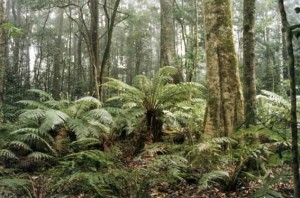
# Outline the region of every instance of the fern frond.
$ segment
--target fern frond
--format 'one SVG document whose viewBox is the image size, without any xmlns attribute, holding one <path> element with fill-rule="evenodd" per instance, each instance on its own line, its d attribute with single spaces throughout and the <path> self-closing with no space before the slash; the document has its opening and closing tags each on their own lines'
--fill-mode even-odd
<svg viewBox="0 0 300 198">
<path fill-rule="evenodd" d="M 55 128 L 55 126 L 62 124 L 69 118 L 69 116 L 62 112 L 57 110 L 53 110 L 52 109 L 45 111 L 45 114 L 43 122 L 41 126 L 40 125 L 40 130 L 43 131 L 47 132 L 48 131 Z"/>
<path fill-rule="evenodd" d="M 99 139 L 93 138 L 83 138 L 81 139 L 80 139 L 71 143 L 71 146 L 78 147 L 82 147 L 86 148 L 90 146 L 99 145 L 100 145 L 103 143 L 98 140 Z"/>
<path fill-rule="evenodd" d="M 151 80 L 144 75 L 138 75 L 134 77 L 133 81 L 133 85 L 144 92 L 148 92 L 152 85 L 152 84 Z"/>
<path fill-rule="evenodd" d="M 5 159 L 13 159 L 17 160 L 18 158 L 12 151 L 5 149 L 0 149 L 0 158 Z"/>
<path fill-rule="evenodd" d="M 226 171 L 218 170 L 214 170 L 216 171 L 212 171 L 203 175 L 200 180 L 198 184 L 201 191 L 202 190 L 203 190 L 209 187 L 211 182 L 212 182 L 217 179 L 225 180 L 229 178 L 229 173 Z"/>
<path fill-rule="evenodd" d="M 11 141 L 9 144 L 10 147 L 12 147 L 28 151 L 32 151 L 32 148 L 31 150 L 30 146 L 23 142 L 19 141 L 14 140 L 16 141 Z"/>
<path fill-rule="evenodd" d="M 97 99 L 91 96 L 85 96 L 87 97 L 83 97 L 75 101 L 75 103 L 86 103 L 98 106 L 99 107 L 101 106 L 101 102 Z"/>
<path fill-rule="evenodd" d="M 89 134 L 88 125 L 87 121 L 85 121 L 81 119 L 68 119 L 66 123 L 69 128 L 76 134 L 77 139 L 79 139 L 86 138 Z"/>
<path fill-rule="evenodd" d="M 98 120 L 102 123 L 105 124 L 109 124 L 113 123 L 113 119 L 110 113 L 104 109 L 95 109 L 90 111 L 85 115 L 89 118 L 93 118 L 92 119 Z"/>
<path fill-rule="evenodd" d="M 56 152 L 50 144 L 43 138 L 37 134 L 31 133 L 27 133 L 20 137 L 20 141 L 21 140 L 30 144 L 41 143 L 45 145 L 52 153 L 56 153 Z"/>
<path fill-rule="evenodd" d="M 27 105 L 26 106 L 33 108 L 43 109 L 47 109 L 50 108 L 43 104 L 43 103 L 31 100 L 21 100 L 16 103 Z"/>
<path fill-rule="evenodd" d="M 219 138 L 214 138 L 210 141 L 217 144 L 221 144 L 219 145 L 223 144 L 227 144 L 226 143 L 230 144 L 237 143 L 237 141 L 229 137 L 217 137 Z"/>
<path fill-rule="evenodd" d="M 25 119 L 34 120 L 39 120 L 43 118 L 44 118 L 45 114 L 45 111 L 41 109 L 36 109 L 30 110 L 32 109 L 25 109 L 27 110 L 23 110 L 25 111 L 19 115 L 19 119 L 22 120 L 27 120 Z"/>
<path fill-rule="evenodd" d="M 12 194 L 12 196 L 18 197 L 20 196 L 33 197 L 31 193 L 31 186 L 32 184 L 30 180 L 17 178 L 3 178 L 1 179 L 0 180 L 0 188 L 1 192 L 4 192 Z"/>
<path fill-rule="evenodd" d="M 100 133 L 108 133 L 110 132 L 110 128 L 106 126 L 98 121 L 94 120 L 90 120 L 89 122 L 88 120 L 89 126 L 88 128 L 90 132 L 94 137 L 99 137 Z"/>
<path fill-rule="evenodd" d="M 35 152 L 30 153 L 30 154 L 26 157 L 31 158 L 36 161 L 44 160 L 48 160 L 53 158 L 54 157 L 50 155 L 45 153 L 35 151 Z"/>
<path fill-rule="evenodd" d="M 281 96 L 273 92 L 272 92 L 265 90 L 261 90 L 262 94 L 263 94 L 268 97 L 266 98 L 271 101 L 276 103 L 277 104 L 281 104 L 285 106 L 290 106 L 290 103 Z M 262 95 L 258 95 L 257 98 L 260 98 L 261 96 Z"/>
<path fill-rule="evenodd" d="M 22 129 L 18 129 L 12 132 L 11 131 L 11 135 L 20 135 L 29 133 L 38 134 L 39 134 L 39 130 L 35 128 L 20 128 Z"/>
<path fill-rule="evenodd" d="M 126 92 L 126 94 L 125 95 L 121 95 L 122 97 L 120 98 L 126 101 L 126 96 L 128 96 L 132 97 L 131 101 L 137 101 L 144 97 L 145 96 L 143 92 L 138 89 L 123 82 L 119 80 L 111 78 L 107 78 L 108 80 L 109 81 L 103 84 L 109 88 L 115 89 L 117 90 Z"/>
<path fill-rule="evenodd" d="M 158 76 L 171 76 L 175 75 L 178 71 L 179 70 L 175 67 L 171 66 L 165 66 L 161 68 L 160 68 L 158 72 Z"/>
<path fill-rule="evenodd" d="M 87 162 L 85 163 L 91 162 L 94 164 L 99 164 L 97 165 L 106 168 L 104 167 L 109 167 L 114 164 L 113 163 L 111 154 L 105 153 L 101 151 L 97 150 L 85 150 L 87 151 L 83 151 L 75 153 L 70 154 L 64 157 L 64 160 L 69 160 L 82 161 Z"/>
<path fill-rule="evenodd" d="M 48 100 L 54 100 L 52 96 L 46 92 L 42 90 L 36 89 L 28 89 L 30 90 L 26 90 L 29 92 L 38 94 L 40 97 L 43 97 Z"/>
<path fill-rule="evenodd" d="M 124 114 L 125 110 L 124 112 L 124 109 L 116 107 L 105 107 L 106 110 L 112 115 L 117 115 Z"/>
<path fill-rule="evenodd" d="M 69 100 L 60 100 L 58 101 L 54 100 L 50 100 L 43 102 L 48 105 L 46 106 L 48 106 L 52 108 L 61 110 L 68 107 L 71 103 Z"/>
</svg>

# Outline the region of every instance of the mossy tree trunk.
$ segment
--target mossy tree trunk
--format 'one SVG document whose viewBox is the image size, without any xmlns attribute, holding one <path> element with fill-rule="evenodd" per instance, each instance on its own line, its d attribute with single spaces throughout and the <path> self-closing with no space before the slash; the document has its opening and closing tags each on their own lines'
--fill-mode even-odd
<svg viewBox="0 0 300 198">
<path fill-rule="evenodd" d="M 250 124 L 255 124 L 256 95 L 256 91 L 255 74 L 255 36 L 254 32 L 255 22 L 255 18 L 256 0 L 244 0 L 243 23 L 243 48 L 244 56 L 243 54 L 244 77 L 244 87 L 245 109 L 245 127 L 249 127 Z"/>
<path fill-rule="evenodd" d="M 207 72 L 208 96 L 205 120 L 204 125 L 204 131 L 206 135 L 211 137 L 222 136 L 227 136 L 233 133 L 237 127 L 244 121 L 244 106 L 242 90 L 238 72 L 238 67 L 235 49 L 234 46 L 232 29 L 231 8 L 230 9 L 231 1 L 229 0 L 205 0 L 204 3 L 206 40 L 206 52 Z"/>
</svg>

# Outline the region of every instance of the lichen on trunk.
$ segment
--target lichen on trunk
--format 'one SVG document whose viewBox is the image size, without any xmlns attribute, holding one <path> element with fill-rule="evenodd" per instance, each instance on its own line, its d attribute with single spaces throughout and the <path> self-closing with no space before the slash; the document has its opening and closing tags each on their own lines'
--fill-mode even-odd
<svg viewBox="0 0 300 198">
<path fill-rule="evenodd" d="M 205 16 L 206 42 L 207 79 L 208 87 L 208 98 L 204 128 L 205 134 L 212 137 L 221 136 L 227 136 L 233 133 L 238 126 L 243 122 L 244 116 L 243 98 L 241 86 L 235 49 L 233 40 L 230 1 L 228 0 L 223 1 L 215 0 L 204 0 Z"/>
</svg>

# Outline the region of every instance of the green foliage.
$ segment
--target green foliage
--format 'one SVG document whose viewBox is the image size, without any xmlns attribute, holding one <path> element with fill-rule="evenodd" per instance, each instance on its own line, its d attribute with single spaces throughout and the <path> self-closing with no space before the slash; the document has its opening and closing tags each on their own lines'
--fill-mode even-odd
<svg viewBox="0 0 300 198">
<path fill-rule="evenodd" d="M 109 78 L 107 83 L 105 83 L 105 87 L 111 88 L 119 92 L 119 94 L 110 98 L 107 102 L 119 101 L 122 104 L 121 108 L 128 114 L 141 120 L 136 124 L 138 125 L 147 126 L 148 130 L 150 129 L 153 134 L 155 129 L 157 133 L 161 133 L 163 122 L 175 118 L 171 111 L 180 103 L 184 101 L 191 101 L 192 99 L 201 95 L 201 91 L 205 88 L 197 83 L 190 83 L 172 84 L 172 77 L 177 71 L 177 69 L 173 67 L 165 67 L 160 69 L 153 79 L 150 79 L 145 76 L 141 75 L 136 76 L 133 81 L 134 86 L 131 86 L 121 81 L 115 79 Z M 153 122 L 149 122 L 150 118 Z"/>
<path fill-rule="evenodd" d="M 32 182 L 31 184 L 30 180 L 17 178 L 4 178 L 0 179 L 0 195 L 4 197 L 20 197 L 25 196 L 30 198 L 33 197 L 33 196 L 31 192 L 32 189 L 31 188 Z"/>
<path fill-rule="evenodd" d="M 279 169 L 280 172 L 276 175 L 272 177 L 263 178 L 263 182 L 262 185 L 260 185 L 251 197 L 255 198 L 259 198 L 264 197 L 270 198 L 272 197 L 279 198 L 288 197 L 281 193 L 276 191 L 272 188 L 277 184 L 288 183 L 292 178 L 292 174 L 289 174 L 287 170 L 281 170 Z"/>
<path fill-rule="evenodd" d="M 8 31 L 9 37 L 20 37 L 23 33 L 22 29 L 20 29 L 14 26 L 13 24 L 9 23 L 4 23 L 3 22 L 2 27 Z"/>
<path fill-rule="evenodd" d="M 210 182 L 211 183 L 214 182 L 216 180 L 226 180 L 230 177 L 228 172 L 226 171 L 219 170 L 215 170 L 205 174 L 202 176 L 199 182 L 199 190 L 202 190 L 207 188 L 211 186 Z"/>
<path fill-rule="evenodd" d="M 71 139 L 70 134 L 74 133 L 76 140 L 87 138 L 97 138 L 99 143 L 102 144 L 101 137 L 105 137 L 103 141 L 107 139 L 110 133 L 110 129 L 109 125 L 113 123 L 113 117 L 105 110 L 100 108 L 101 104 L 98 100 L 92 97 L 84 97 L 73 102 L 64 100 L 58 101 L 54 100 L 52 96 L 43 91 L 35 89 L 30 89 L 29 92 L 39 96 L 37 100 L 22 100 L 17 103 L 24 105 L 24 109 L 19 111 L 19 120 L 15 123 L 16 129 L 10 133 L 10 139 L 0 154 L 4 158 L 9 158 L 14 159 L 26 157 L 29 161 L 52 161 L 57 154 L 57 151 L 61 151 Z"/>
</svg>

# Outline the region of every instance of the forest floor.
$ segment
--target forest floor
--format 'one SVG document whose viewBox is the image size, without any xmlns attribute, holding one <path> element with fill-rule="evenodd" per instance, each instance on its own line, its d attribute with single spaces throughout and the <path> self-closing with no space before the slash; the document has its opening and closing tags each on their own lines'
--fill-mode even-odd
<svg viewBox="0 0 300 198">
<path fill-rule="evenodd" d="M 171 186 L 166 183 L 162 183 L 155 186 L 151 189 L 150 197 L 157 198 L 240 198 L 253 197 L 253 193 L 260 188 L 263 184 L 263 180 L 254 180 L 246 182 L 242 185 L 231 191 L 225 191 L 218 185 L 212 185 L 210 188 L 200 191 L 198 185 L 193 182 L 189 182 L 184 180 L 175 186 Z M 126 166 L 131 169 L 135 169 L 146 168 L 148 163 L 155 157 L 153 156 L 145 156 L 139 160 L 134 160 L 136 156 L 134 154 L 131 147 L 126 144 L 122 146 L 123 150 L 122 150 L 125 161 Z M 277 197 L 292 198 L 293 196 L 293 183 L 291 180 L 288 182 L 279 182 L 271 185 L 271 189 L 281 194 L 282 195 Z M 268 177 L 274 177 L 274 173 L 283 172 L 291 172 L 290 166 L 283 166 L 271 169 L 268 173 Z M 272 195 L 271 192 L 269 198 L 278 196 Z"/>
</svg>

